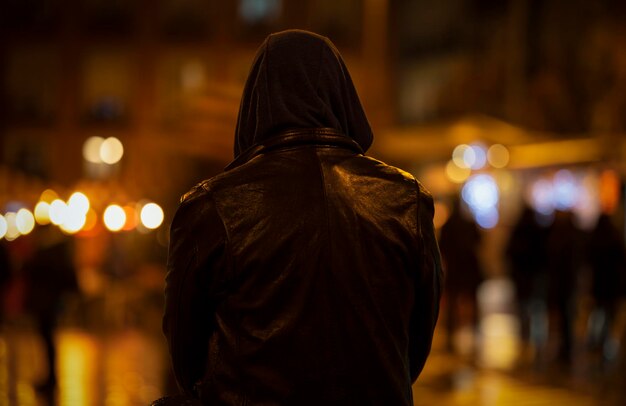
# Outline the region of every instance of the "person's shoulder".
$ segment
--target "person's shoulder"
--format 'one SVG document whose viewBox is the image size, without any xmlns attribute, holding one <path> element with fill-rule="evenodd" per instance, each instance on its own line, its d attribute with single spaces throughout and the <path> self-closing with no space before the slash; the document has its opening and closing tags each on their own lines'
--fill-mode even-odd
<svg viewBox="0 0 626 406">
<path fill-rule="evenodd" d="M 378 159 L 368 156 L 362 156 L 369 164 L 375 167 L 379 171 L 394 180 L 402 182 L 408 185 L 412 188 L 415 188 L 419 199 L 428 202 L 433 202 L 433 197 L 429 190 L 425 187 L 421 181 L 417 179 L 414 175 L 398 167 L 386 163 Z"/>
<path fill-rule="evenodd" d="M 207 179 L 197 184 L 181 196 L 180 201 L 172 222 L 172 227 L 176 228 L 182 224 L 192 224 L 201 223 L 208 219 L 207 213 L 215 212 L 215 205 L 211 193 L 211 179 Z"/>
<path fill-rule="evenodd" d="M 181 196 L 180 201 L 180 205 L 190 205 L 204 198 L 209 194 L 210 188 L 210 180 L 204 180 L 194 186 L 188 191 Z"/>
<path fill-rule="evenodd" d="M 366 160 L 368 164 L 374 167 L 379 171 L 395 179 L 413 184 L 415 184 L 419 181 L 410 173 L 402 169 L 392 165 L 386 163 L 378 159 L 368 156 L 363 155 L 362 158 Z"/>
<path fill-rule="evenodd" d="M 201 181 L 194 186 L 187 192 L 182 195 L 180 199 L 180 204 L 191 204 L 195 202 L 210 199 L 213 194 L 218 190 L 224 187 L 224 184 L 230 183 L 229 179 L 233 177 L 232 171 L 224 171 L 210 178 Z"/>
</svg>

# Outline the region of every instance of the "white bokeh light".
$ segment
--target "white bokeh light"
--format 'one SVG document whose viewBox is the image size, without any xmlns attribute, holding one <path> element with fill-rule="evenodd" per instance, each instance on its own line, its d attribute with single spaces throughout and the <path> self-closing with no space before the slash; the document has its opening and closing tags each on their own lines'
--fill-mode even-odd
<svg viewBox="0 0 626 406">
<path fill-rule="evenodd" d="M 50 221 L 55 225 L 60 225 L 65 222 L 68 215 L 68 207 L 66 203 L 60 199 L 56 199 L 50 204 L 49 213 Z"/>
<path fill-rule="evenodd" d="M 494 180 L 490 175 L 484 174 L 480 174 L 474 176 L 469 179 L 463 188 L 462 192 L 462 196 L 465 202 L 472 208 L 479 210 L 483 210 L 497 205 L 499 197 L 498 189 Z"/>
<path fill-rule="evenodd" d="M 15 240 L 17 238 L 21 235 L 17 227 L 16 220 L 16 212 L 7 212 L 4 217 L 7 224 L 7 229 L 5 234 L 5 238 L 9 241 Z"/>
<path fill-rule="evenodd" d="M 29 209 L 21 208 L 16 214 L 16 226 L 21 235 L 25 235 L 29 234 L 33 230 L 35 226 L 35 219 L 33 214 Z"/>
<path fill-rule="evenodd" d="M 106 228 L 111 231 L 115 232 L 119 231 L 123 228 L 126 221 L 126 214 L 123 208 L 118 205 L 114 204 L 108 206 L 105 210 L 103 216 L 103 220 Z"/>
<path fill-rule="evenodd" d="M 123 145 L 120 140 L 114 137 L 109 137 L 101 143 L 99 154 L 100 154 L 100 158 L 104 163 L 112 165 L 120 161 L 124 153 Z"/>
<path fill-rule="evenodd" d="M 164 214 L 161 207 L 155 203 L 148 203 L 142 207 L 140 215 L 141 221 L 144 226 L 149 229 L 155 229 L 159 227 L 162 223 L 164 218 Z"/>
<path fill-rule="evenodd" d="M 85 141 L 83 145 L 83 158 L 87 161 L 93 163 L 102 163 L 102 160 L 100 156 L 100 151 L 104 138 L 97 136 L 92 136 Z"/>
<path fill-rule="evenodd" d="M 68 209 L 72 212 L 76 212 L 85 215 L 90 208 L 90 204 L 89 200 L 86 195 L 80 192 L 74 192 L 70 197 L 67 203 Z"/>
<path fill-rule="evenodd" d="M 84 226 L 86 222 L 86 215 L 75 211 L 69 211 L 68 215 L 65 220 L 60 226 L 61 230 L 67 233 L 72 234 L 79 232 Z"/>
<path fill-rule="evenodd" d="M 485 174 L 480 174 L 470 177 L 463 187 L 462 192 L 462 198 L 469 207 L 478 225 L 486 229 L 492 228 L 497 225 L 499 218 L 497 206 L 499 201 L 499 191 L 496 183 L 492 176 Z"/>
</svg>

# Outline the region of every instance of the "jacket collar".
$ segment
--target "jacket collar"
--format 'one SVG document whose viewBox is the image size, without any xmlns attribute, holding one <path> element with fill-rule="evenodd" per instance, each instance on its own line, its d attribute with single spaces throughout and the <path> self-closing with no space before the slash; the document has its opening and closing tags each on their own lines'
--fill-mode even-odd
<svg viewBox="0 0 626 406">
<path fill-rule="evenodd" d="M 254 145 L 243 152 L 230 163 L 225 169 L 227 171 L 235 168 L 247 162 L 256 156 L 263 154 L 269 151 L 278 149 L 308 145 L 327 146 L 339 147 L 352 150 L 360 154 L 364 153 L 358 143 L 335 129 L 329 128 L 307 128 L 303 129 L 292 129 L 281 132 L 259 144 Z"/>
</svg>

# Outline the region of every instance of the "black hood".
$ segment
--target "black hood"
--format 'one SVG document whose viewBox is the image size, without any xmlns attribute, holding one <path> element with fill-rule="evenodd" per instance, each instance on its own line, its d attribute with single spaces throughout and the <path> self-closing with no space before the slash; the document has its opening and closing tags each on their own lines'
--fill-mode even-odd
<svg viewBox="0 0 626 406">
<path fill-rule="evenodd" d="M 258 50 L 245 85 L 240 107 L 235 137 L 234 153 L 236 157 L 248 148 L 260 144 L 277 133 L 289 129 L 314 128 L 332 128 L 356 141 L 364 151 L 368 149 L 373 139 L 371 129 L 347 69 L 338 51 L 329 39 L 310 32 L 299 30 L 289 30 L 269 35 Z"/>
</svg>

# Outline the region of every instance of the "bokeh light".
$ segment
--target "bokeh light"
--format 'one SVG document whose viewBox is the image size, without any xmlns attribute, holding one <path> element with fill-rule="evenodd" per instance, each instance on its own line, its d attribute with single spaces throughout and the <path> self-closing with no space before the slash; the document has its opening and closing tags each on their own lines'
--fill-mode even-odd
<svg viewBox="0 0 626 406">
<path fill-rule="evenodd" d="M 469 178 L 462 190 L 462 198 L 469 207 L 476 221 L 480 227 L 487 229 L 495 227 L 498 223 L 499 217 L 497 206 L 499 201 L 499 191 L 496 183 L 492 176 L 485 174 L 478 174 Z"/>
<path fill-rule="evenodd" d="M 25 235 L 29 234 L 34 229 L 35 225 L 35 219 L 33 214 L 29 209 L 21 208 L 16 214 L 16 226 L 21 235 Z"/>
<path fill-rule="evenodd" d="M 596 182 L 584 177 L 580 179 L 569 170 L 565 169 L 561 169 L 550 178 L 545 177 L 537 180 L 531 184 L 529 196 L 528 200 L 530 204 L 540 215 L 546 217 L 541 222 L 550 223 L 555 210 L 568 211 L 576 212 L 578 225 L 588 227 L 593 223 L 591 218 L 596 216 L 599 208 L 599 202 L 596 195 L 592 200 L 591 196 L 598 187 Z"/>
<path fill-rule="evenodd" d="M 532 184 L 531 189 L 530 198 L 530 202 L 533 208 L 538 212 L 543 215 L 550 215 L 554 210 L 553 200 L 552 193 L 552 183 L 545 179 L 539 179 Z"/>
<path fill-rule="evenodd" d="M 119 231 L 123 228 L 126 221 L 126 214 L 123 208 L 116 204 L 112 204 L 107 207 L 104 212 L 103 216 L 103 220 L 106 228 L 111 231 L 115 232 Z"/>
<path fill-rule="evenodd" d="M 460 168 L 470 168 L 475 162 L 476 157 L 473 149 L 469 145 L 465 144 L 461 144 L 456 147 L 453 151 L 452 156 L 452 161 Z"/>
<path fill-rule="evenodd" d="M 61 230 L 67 233 L 72 234 L 79 232 L 82 229 L 86 222 L 86 215 L 82 213 L 72 210 L 68 210 L 66 218 L 60 226 Z"/>
<path fill-rule="evenodd" d="M 87 161 L 93 163 L 102 163 L 102 161 L 100 153 L 101 147 L 104 141 L 103 137 L 96 136 L 92 136 L 87 139 L 83 145 L 83 158 Z"/>
<path fill-rule="evenodd" d="M 120 140 L 114 137 L 110 137 L 105 139 L 100 146 L 99 154 L 102 161 L 107 164 L 114 164 L 120 161 L 124 153 L 124 149 L 122 144 Z"/>
<path fill-rule="evenodd" d="M 479 210 L 474 213 L 475 219 L 479 226 L 485 229 L 490 229 L 496 226 L 499 220 L 499 215 L 498 210 L 494 207 L 490 207 L 486 209 Z"/>
<path fill-rule="evenodd" d="M 68 214 L 68 207 L 66 203 L 60 199 L 56 199 L 50 204 L 49 213 L 50 220 L 53 224 L 58 226 L 62 224 L 66 221 Z"/>
<path fill-rule="evenodd" d="M 46 201 L 41 201 L 36 204 L 34 211 L 34 216 L 37 223 L 41 225 L 46 225 L 50 223 L 50 216 L 49 214 L 50 206 Z"/>
<path fill-rule="evenodd" d="M 125 223 L 123 227 L 123 230 L 128 231 L 133 229 L 137 226 L 138 222 L 138 217 L 137 212 L 134 207 L 130 206 L 131 205 L 122 206 L 125 213 L 126 219 Z"/>
<path fill-rule="evenodd" d="M 446 175 L 449 180 L 455 183 L 462 183 L 467 180 L 471 173 L 471 169 L 467 167 L 460 167 L 453 162 L 454 161 L 449 161 L 445 169 Z"/>
<path fill-rule="evenodd" d="M 574 207 L 579 193 L 579 186 L 573 174 L 568 170 L 563 169 L 558 171 L 554 176 L 553 182 L 554 204 L 555 207 L 560 210 L 568 210 Z"/>
<path fill-rule="evenodd" d="M 14 240 L 20 236 L 20 233 L 16 223 L 16 212 L 7 212 L 4 217 L 6 221 L 7 225 L 7 229 L 4 238 L 9 241 Z"/>
<path fill-rule="evenodd" d="M 164 213 L 162 209 L 158 204 L 154 203 L 148 203 L 142 207 L 141 212 L 141 221 L 144 226 L 149 229 L 155 229 L 159 227 L 162 223 L 164 219 Z"/>
<path fill-rule="evenodd" d="M 467 149 L 463 156 L 468 155 L 467 161 L 464 163 L 469 166 L 471 169 L 476 170 L 483 168 L 487 162 L 487 156 L 486 147 L 481 143 L 473 143 L 468 150 Z M 471 153 L 467 152 L 471 150 Z"/>
<path fill-rule="evenodd" d="M 59 198 L 57 193 L 54 190 L 50 189 L 46 189 L 41 195 L 39 200 L 46 203 L 50 204 L 53 201 Z"/>
<path fill-rule="evenodd" d="M 80 192 L 74 192 L 68 200 L 67 205 L 70 211 L 80 213 L 85 216 L 90 207 L 90 202 L 86 195 Z"/>
<path fill-rule="evenodd" d="M 498 190 L 495 182 L 491 176 L 486 174 L 481 174 L 471 177 L 463 188 L 462 192 L 462 196 L 465 202 L 472 208 L 476 210 L 483 210 L 496 205 L 498 201 Z"/>
<path fill-rule="evenodd" d="M 504 145 L 500 144 L 495 144 L 490 146 L 487 152 L 487 158 L 490 165 L 496 168 L 504 168 L 509 163 L 510 155 L 508 149 Z"/>
</svg>

